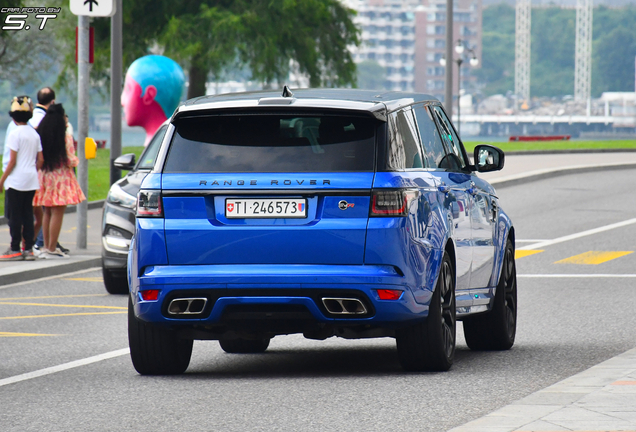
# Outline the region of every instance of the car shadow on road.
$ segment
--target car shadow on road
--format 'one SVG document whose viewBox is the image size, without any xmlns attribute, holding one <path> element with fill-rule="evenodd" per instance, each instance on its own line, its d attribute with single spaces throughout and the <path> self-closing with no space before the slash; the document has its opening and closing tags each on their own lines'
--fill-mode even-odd
<svg viewBox="0 0 636 432">
<path fill-rule="evenodd" d="M 379 347 L 357 347 L 302 349 L 293 349 L 285 348 L 271 349 L 261 354 L 230 354 L 219 352 L 207 359 L 199 357 L 192 362 L 186 374 L 191 378 L 208 379 L 264 378 L 357 377 L 371 377 L 415 375 L 427 374 L 434 375 L 441 372 L 405 372 L 400 364 L 396 348 L 389 346 Z M 461 364 L 474 353 L 467 350 L 457 350 L 455 362 Z"/>
</svg>

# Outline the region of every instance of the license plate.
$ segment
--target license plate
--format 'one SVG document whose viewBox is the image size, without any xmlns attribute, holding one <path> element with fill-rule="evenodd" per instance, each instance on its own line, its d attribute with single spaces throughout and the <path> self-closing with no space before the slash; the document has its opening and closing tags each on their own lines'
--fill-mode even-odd
<svg viewBox="0 0 636 432">
<path fill-rule="evenodd" d="M 294 198 L 284 199 L 231 199 L 227 198 L 225 202 L 225 214 L 226 218 L 307 218 L 307 200 Z"/>
</svg>

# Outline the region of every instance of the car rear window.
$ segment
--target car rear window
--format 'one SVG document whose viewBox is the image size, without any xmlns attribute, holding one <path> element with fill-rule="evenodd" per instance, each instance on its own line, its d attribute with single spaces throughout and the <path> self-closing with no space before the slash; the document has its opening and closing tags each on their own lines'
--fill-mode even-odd
<svg viewBox="0 0 636 432">
<path fill-rule="evenodd" d="M 317 115 L 257 114 L 243 114 L 184 118 L 176 120 L 176 128 L 164 168 L 165 173 L 196 173 L 293 172 L 349 172 L 374 171 L 376 121 L 369 117 Z"/>
</svg>

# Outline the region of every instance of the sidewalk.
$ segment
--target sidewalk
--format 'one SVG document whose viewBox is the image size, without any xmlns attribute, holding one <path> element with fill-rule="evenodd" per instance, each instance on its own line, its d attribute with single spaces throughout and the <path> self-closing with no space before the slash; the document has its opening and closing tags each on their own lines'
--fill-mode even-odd
<svg viewBox="0 0 636 432">
<path fill-rule="evenodd" d="M 100 208 L 89 209 L 87 213 L 87 249 L 77 249 L 77 213 L 69 213 L 65 214 L 62 228 L 58 242 L 70 250 L 70 258 L 54 260 L 14 261 L 0 262 L 0 286 L 18 282 L 26 281 L 101 266 L 101 229 L 102 209 Z M 0 247 L 6 248 L 10 241 L 9 227 L 5 224 L 0 226 Z"/>
<path fill-rule="evenodd" d="M 507 432 L 556 431 L 636 431 L 636 349 L 631 349 L 625 353 L 601 363 L 587 370 L 530 395 L 483 417 L 453 429 L 448 432 Z"/>
<path fill-rule="evenodd" d="M 620 169 L 636 167 L 636 152 L 610 152 L 606 153 L 566 153 L 521 155 L 521 154 L 506 155 L 504 170 L 495 172 L 480 174 L 481 177 L 487 180 L 497 188 L 515 185 L 529 181 L 549 178 L 569 173 L 586 172 L 613 169 Z"/>
</svg>

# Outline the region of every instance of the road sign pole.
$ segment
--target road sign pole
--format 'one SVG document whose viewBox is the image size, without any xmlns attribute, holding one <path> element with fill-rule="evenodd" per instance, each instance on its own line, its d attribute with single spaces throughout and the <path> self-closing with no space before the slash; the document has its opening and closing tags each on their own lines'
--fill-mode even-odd
<svg viewBox="0 0 636 432">
<path fill-rule="evenodd" d="M 115 0 L 117 4 L 115 8 L 116 12 L 111 19 L 111 125 L 110 148 L 110 183 L 111 185 L 121 178 L 121 170 L 114 166 L 114 160 L 122 154 L 121 110 L 122 72 L 122 0 Z"/>
<path fill-rule="evenodd" d="M 88 135 L 89 115 L 89 17 L 80 15 L 78 18 L 78 123 L 78 154 L 79 162 L 77 174 L 79 184 L 86 197 L 88 197 L 88 164 L 85 154 L 85 140 Z M 77 205 L 77 249 L 87 249 L 87 221 L 88 199 Z"/>
</svg>

